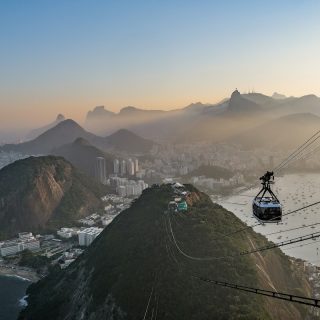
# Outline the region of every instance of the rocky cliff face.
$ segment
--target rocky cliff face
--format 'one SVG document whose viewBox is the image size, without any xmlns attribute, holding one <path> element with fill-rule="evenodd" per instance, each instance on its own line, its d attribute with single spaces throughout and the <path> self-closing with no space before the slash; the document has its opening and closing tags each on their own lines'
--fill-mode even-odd
<svg viewBox="0 0 320 320">
<path fill-rule="evenodd" d="M 25 231 L 37 231 L 62 224 L 68 224 L 87 213 L 87 210 L 101 207 L 101 201 L 99 197 L 104 193 L 104 187 L 93 181 L 79 172 L 68 162 L 62 158 L 49 156 L 50 157 L 32 157 L 18 161 L 4 168 L 0 172 L 0 236 L 3 238 L 12 236 L 18 232 Z"/>
<path fill-rule="evenodd" d="M 175 237 L 181 248 L 190 255 L 200 257 L 211 256 L 215 257 L 231 255 L 246 249 L 266 244 L 266 239 L 250 230 L 245 233 L 234 234 L 231 238 L 219 237 L 224 233 L 228 233 L 243 227 L 245 225 L 231 213 L 210 201 L 209 197 L 190 186 L 186 186 L 191 193 L 188 199 L 188 211 L 183 213 L 167 213 L 167 206 L 173 195 L 171 187 L 166 185 L 145 190 L 142 196 L 134 202 L 132 206 L 117 217 L 90 246 L 87 251 L 65 270 L 54 272 L 28 289 L 28 307 L 20 314 L 20 319 L 66 319 L 87 319 L 91 320 L 110 319 L 142 319 L 146 314 L 146 319 L 154 317 L 161 319 L 304 319 L 307 311 L 298 305 L 293 304 L 238 291 L 207 284 L 193 278 L 194 274 L 213 279 L 268 289 L 308 295 L 309 289 L 305 278 L 296 274 L 293 266 L 288 258 L 278 250 L 238 258 L 222 259 L 214 259 L 210 261 L 191 260 L 179 254 L 170 235 L 170 226 L 174 231 Z"/>
</svg>

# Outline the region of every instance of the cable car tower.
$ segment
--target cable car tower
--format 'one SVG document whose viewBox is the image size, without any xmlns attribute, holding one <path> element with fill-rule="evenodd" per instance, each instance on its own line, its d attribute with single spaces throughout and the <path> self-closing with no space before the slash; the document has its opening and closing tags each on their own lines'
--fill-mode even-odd
<svg viewBox="0 0 320 320">
<path fill-rule="evenodd" d="M 262 188 L 254 199 L 253 202 L 253 213 L 255 217 L 259 220 L 263 222 L 277 222 L 281 221 L 282 217 L 282 208 L 280 203 L 278 199 L 271 189 L 271 184 L 274 184 L 274 172 L 267 171 L 260 179 L 261 180 Z"/>
</svg>

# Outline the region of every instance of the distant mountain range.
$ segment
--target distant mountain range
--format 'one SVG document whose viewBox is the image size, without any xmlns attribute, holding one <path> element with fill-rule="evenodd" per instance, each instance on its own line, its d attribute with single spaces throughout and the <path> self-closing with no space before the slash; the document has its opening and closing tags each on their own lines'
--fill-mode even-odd
<svg viewBox="0 0 320 320">
<path fill-rule="evenodd" d="M 259 148 L 274 148 L 279 150 L 296 148 L 297 146 L 302 144 L 305 140 L 311 136 L 320 129 L 320 117 L 309 113 L 304 114 L 294 114 L 285 116 L 275 119 L 271 119 L 264 123 L 231 137 L 228 142 L 241 145 L 246 149 Z"/>
<path fill-rule="evenodd" d="M 149 137 L 155 141 L 174 142 L 202 141 L 223 142 L 234 136 L 264 124 L 270 123 L 274 120 L 280 118 L 280 122 L 283 117 L 294 114 L 301 114 L 302 119 L 307 112 L 320 117 L 320 98 L 314 95 L 308 95 L 301 97 L 286 97 L 278 93 L 268 96 L 258 93 L 252 93 L 242 94 L 236 89 L 228 100 L 226 99 L 217 104 L 203 104 L 199 102 L 190 105 L 184 108 L 169 111 L 155 110 L 145 110 L 133 107 L 128 107 L 121 109 L 119 113 L 114 113 L 107 110 L 102 106 L 98 107 L 88 113 L 86 120 L 85 127 L 91 131 L 100 134 L 115 131 L 121 128 L 126 128 L 144 137 Z M 300 130 L 302 139 L 307 136 L 309 130 Z"/>
<path fill-rule="evenodd" d="M 8 144 L 1 147 L 0 151 L 14 151 L 26 154 L 35 155 L 42 154 L 44 155 L 54 153 L 55 150 L 67 144 L 73 143 L 76 139 L 80 138 L 84 139 L 94 146 L 105 151 L 112 150 L 122 152 L 142 154 L 149 151 L 155 143 L 150 140 L 142 138 L 127 130 L 119 130 L 110 136 L 104 137 L 95 135 L 85 130 L 73 120 L 68 119 L 58 123 L 56 126 L 46 131 L 33 140 L 18 144 Z"/>
<path fill-rule="evenodd" d="M 100 198 L 108 192 L 107 188 L 101 184 L 96 182 L 76 169 L 62 157 L 47 156 L 45 157 L 32 157 L 14 162 L 0 170 L 0 239 L 11 237 L 19 232 L 28 231 L 36 232 L 49 230 L 54 228 L 71 225 L 78 219 L 87 215 L 94 210 L 102 209 L 103 205 Z"/>
<path fill-rule="evenodd" d="M 230 238 L 221 237 L 222 234 L 229 234 L 246 226 L 230 212 L 211 202 L 209 197 L 189 185 L 188 211 L 184 213 L 165 213 L 174 193 L 169 185 L 150 187 L 127 209 L 114 219 L 83 254 L 65 270 L 57 270 L 27 289 L 28 306 L 21 313 L 19 319 L 47 320 L 66 319 L 88 319 L 93 320 L 110 319 L 127 320 L 142 319 L 175 320 L 224 319 L 306 319 L 307 310 L 297 304 L 282 301 L 199 281 L 194 275 L 247 286 L 281 292 L 287 292 L 302 296 L 309 296 L 310 288 L 307 279 L 279 248 L 241 257 L 233 257 L 242 251 L 264 246 L 269 243 L 266 238 L 248 228 L 245 233 L 236 233 Z M 180 248 L 189 255 L 197 257 L 221 257 L 229 255 L 229 259 L 213 259 L 209 261 L 196 261 L 187 258 L 180 253 L 174 243 L 172 234 L 174 234 Z"/>
<path fill-rule="evenodd" d="M 277 128 L 286 128 L 286 132 L 297 132 L 296 136 L 282 132 L 282 138 L 267 139 L 266 147 L 290 148 L 296 143 L 295 138 L 302 141 L 307 138 L 317 125 L 317 118 L 320 114 L 320 99 L 314 95 L 307 95 L 299 98 L 288 97 L 275 93 L 272 97 L 257 93 L 242 94 L 236 89 L 230 97 L 214 105 L 197 102 L 184 108 L 170 111 L 154 110 L 145 110 L 132 107 L 122 108 L 119 113 L 108 111 L 101 105 L 88 113 L 85 125 L 89 132 L 72 120 L 63 120 L 62 116 L 57 118 L 55 126 L 50 125 L 36 130 L 33 135 L 42 133 L 34 139 L 24 143 L 5 145 L 0 150 L 7 151 L 11 150 L 29 154 L 48 154 L 66 144 L 72 144 L 77 138 L 82 138 L 95 147 L 109 153 L 121 152 L 135 154 L 147 154 L 156 143 L 152 141 L 168 143 L 190 143 L 199 141 L 216 142 L 236 142 L 250 148 L 249 135 L 256 137 L 257 143 L 251 142 L 252 148 L 266 140 L 267 136 L 276 135 Z M 44 133 L 40 132 L 49 127 Z M 311 114 L 307 118 L 306 114 Z"/>
</svg>

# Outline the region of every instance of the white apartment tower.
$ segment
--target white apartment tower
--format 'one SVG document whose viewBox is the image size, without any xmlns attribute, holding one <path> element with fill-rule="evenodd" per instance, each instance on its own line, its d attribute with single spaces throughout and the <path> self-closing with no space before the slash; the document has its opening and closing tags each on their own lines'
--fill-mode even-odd
<svg viewBox="0 0 320 320">
<path fill-rule="evenodd" d="M 89 246 L 94 240 L 103 230 L 102 228 L 91 227 L 80 231 L 78 235 L 79 243 L 80 246 Z"/>
<path fill-rule="evenodd" d="M 121 161 L 120 169 L 120 173 L 122 176 L 126 175 L 126 161 L 124 160 Z"/>
<path fill-rule="evenodd" d="M 95 173 L 96 179 L 100 182 L 104 184 L 106 183 L 106 162 L 105 158 L 101 157 L 97 157 L 96 159 L 95 168 Z"/>
<path fill-rule="evenodd" d="M 113 163 L 114 173 L 115 174 L 119 174 L 120 172 L 120 163 L 118 159 L 114 159 Z"/>
<path fill-rule="evenodd" d="M 139 162 L 137 158 L 134 160 L 135 173 L 137 173 L 139 170 Z"/>
<path fill-rule="evenodd" d="M 131 158 L 129 160 L 128 158 L 127 165 L 127 169 L 128 175 L 129 175 L 133 176 L 135 173 L 135 165 Z"/>
</svg>

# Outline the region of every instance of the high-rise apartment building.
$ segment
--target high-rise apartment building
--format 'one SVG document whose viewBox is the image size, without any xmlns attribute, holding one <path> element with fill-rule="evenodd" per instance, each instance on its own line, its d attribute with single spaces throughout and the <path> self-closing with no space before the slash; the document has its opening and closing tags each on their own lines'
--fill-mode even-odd
<svg viewBox="0 0 320 320">
<path fill-rule="evenodd" d="M 96 179 L 100 182 L 104 184 L 106 183 L 107 176 L 106 175 L 106 162 L 105 158 L 101 157 L 97 157 L 96 159 L 95 168 L 95 173 Z"/>
</svg>

